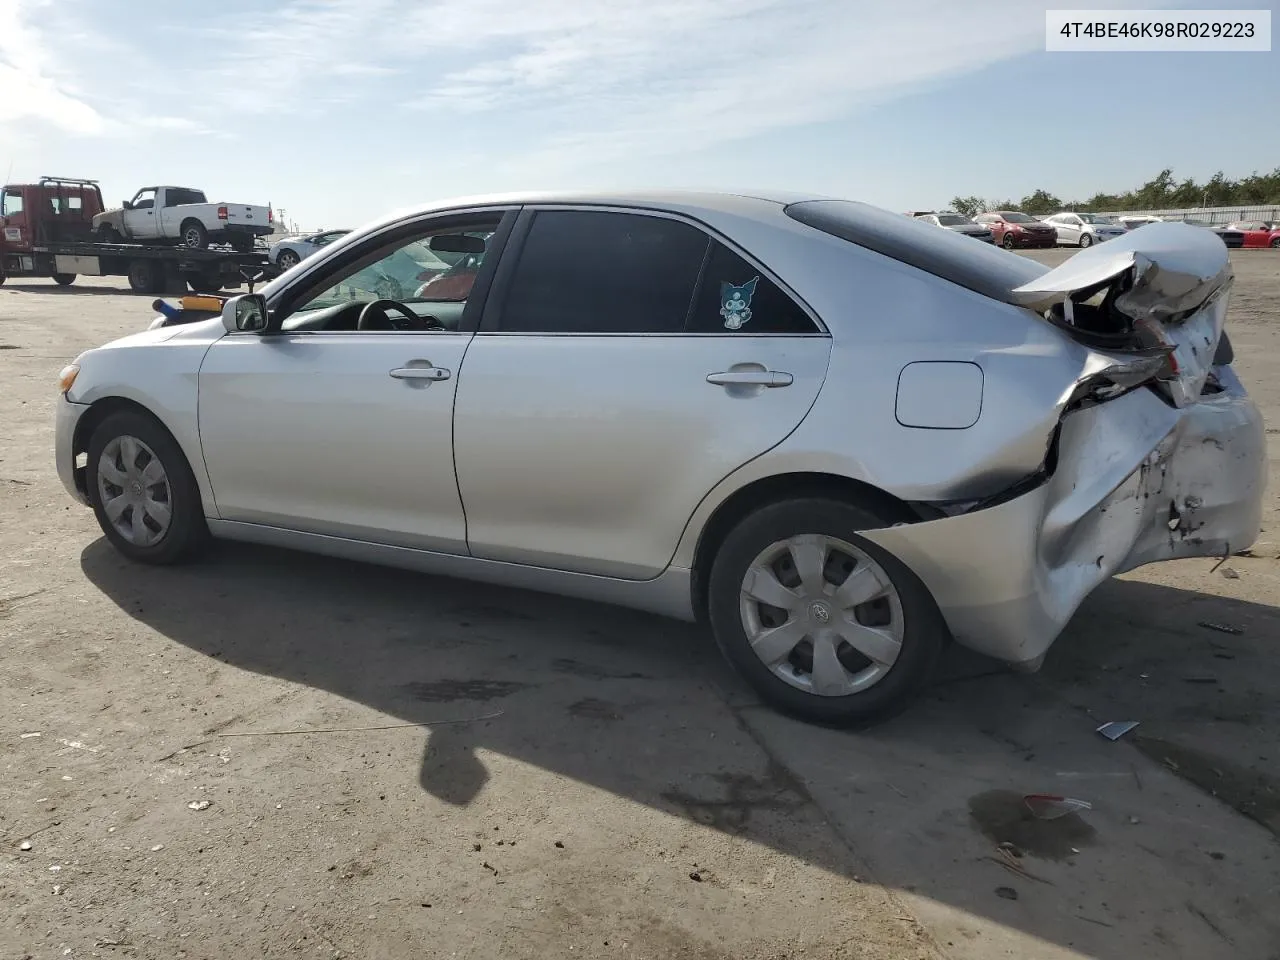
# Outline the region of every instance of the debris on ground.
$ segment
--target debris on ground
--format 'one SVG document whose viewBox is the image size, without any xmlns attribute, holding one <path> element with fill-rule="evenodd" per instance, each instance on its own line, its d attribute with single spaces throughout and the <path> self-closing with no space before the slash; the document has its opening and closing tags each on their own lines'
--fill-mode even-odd
<svg viewBox="0 0 1280 960">
<path fill-rule="evenodd" d="M 1225 578 L 1230 579 L 1239 579 L 1239 573 L 1230 567 L 1224 567 L 1221 571 L 1221 575 Z"/>
<path fill-rule="evenodd" d="M 1033 816 L 1041 820 L 1053 820 L 1074 812 L 1093 809 L 1091 803 L 1080 799 L 1051 795 L 1032 794 L 1024 797 L 1024 803 Z"/>
<path fill-rule="evenodd" d="M 555 848 L 564 849 L 565 845 L 564 845 L 563 841 L 557 840 L 554 844 Z"/>
<path fill-rule="evenodd" d="M 689 873 L 689 877 L 692 881 L 701 883 L 703 879 L 699 871 L 696 870 Z"/>
<path fill-rule="evenodd" d="M 20 739 L 24 739 L 38 738 L 42 736 L 42 732 L 28 732 L 20 735 Z"/>
<path fill-rule="evenodd" d="M 30 841 L 26 840 L 21 842 L 19 846 L 19 850 L 26 852 L 27 851 L 31 851 L 33 847 Z"/>
<path fill-rule="evenodd" d="M 1000 898 L 1013 901 L 1018 900 L 1019 896 L 1015 889 L 1007 886 L 1000 886 L 995 889 L 995 893 Z"/>
<path fill-rule="evenodd" d="M 1202 621 L 1197 624 L 1207 629 L 1235 636 L 1243 635 L 1244 629 L 1237 627 L 1227 624 L 1218 623 L 1210 621 Z"/>
<path fill-rule="evenodd" d="M 1131 731 L 1139 725 L 1139 721 L 1113 721 L 1102 724 L 1097 728 L 1097 732 L 1108 739 L 1114 741 L 1119 739 Z"/>
<path fill-rule="evenodd" d="M 164 849 L 164 844 L 156 844 L 150 848 L 151 852 L 158 852 Z"/>
<path fill-rule="evenodd" d="M 208 809 L 211 805 L 211 801 L 204 799 L 206 800 L 192 801 L 187 804 L 188 809 L 195 811 L 202 811 Z"/>
</svg>

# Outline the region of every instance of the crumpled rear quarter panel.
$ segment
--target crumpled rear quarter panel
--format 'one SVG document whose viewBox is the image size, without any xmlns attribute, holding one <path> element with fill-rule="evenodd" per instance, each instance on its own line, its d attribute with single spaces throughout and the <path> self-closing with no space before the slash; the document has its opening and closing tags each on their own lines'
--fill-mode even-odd
<svg viewBox="0 0 1280 960">
<path fill-rule="evenodd" d="M 1069 414 L 1063 419 L 1057 468 L 1049 481 L 1027 494 L 997 506 L 950 518 L 863 532 L 864 536 L 900 557 L 929 587 L 956 639 L 975 650 L 1011 663 L 1037 664 L 1084 599 L 1099 583 L 1115 574 L 1152 561 L 1194 556 L 1213 556 L 1250 547 L 1260 532 L 1262 498 L 1266 481 L 1265 433 L 1260 413 L 1229 368 L 1217 368 L 1223 391 L 1179 411 L 1145 388 Z"/>
</svg>

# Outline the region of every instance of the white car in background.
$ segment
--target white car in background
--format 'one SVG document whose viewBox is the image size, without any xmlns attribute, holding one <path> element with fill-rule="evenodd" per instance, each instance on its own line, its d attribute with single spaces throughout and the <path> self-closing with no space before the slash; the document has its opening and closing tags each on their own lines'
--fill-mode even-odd
<svg viewBox="0 0 1280 960">
<path fill-rule="evenodd" d="M 288 270 L 318 250 L 351 232 L 349 229 L 339 229 L 286 238 L 275 242 L 269 249 L 269 259 L 283 270 Z"/>
<path fill-rule="evenodd" d="M 1088 213 L 1063 212 L 1044 218 L 1044 222 L 1054 227 L 1057 232 L 1057 241 L 1059 245 L 1074 245 L 1082 248 L 1124 235 L 1127 229 L 1110 217 Z"/>
<path fill-rule="evenodd" d="M 1132 230 L 1150 223 L 1155 223 L 1164 222 L 1162 218 L 1154 215 L 1134 215 L 1132 216 L 1125 216 L 1117 218 L 1117 222 L 1127 230 Z"/>
</svg>

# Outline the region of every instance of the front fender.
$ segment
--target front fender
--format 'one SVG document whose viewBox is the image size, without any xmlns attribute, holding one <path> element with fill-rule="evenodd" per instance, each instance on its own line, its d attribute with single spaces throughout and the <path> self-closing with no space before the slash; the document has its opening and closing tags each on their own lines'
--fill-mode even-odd
<svg viewBox="0 0 1280 960">
<path fill-rule="evenodd" d="M 183 327 L 145 331 L 82 354 L 77 360 L 81 371 L 66 398 L 73 403 L 91 406 L 112 398 L 127 400 L 144 408 L 158 419 L 174 437 L 186 457 L 198 484 L 207 515 L 216 518 L 216 509 L 199 439 L 198 422 L 198 374 L 203 358 L 215 337 L 186 338 L 178 336 Z"/>
</svg>

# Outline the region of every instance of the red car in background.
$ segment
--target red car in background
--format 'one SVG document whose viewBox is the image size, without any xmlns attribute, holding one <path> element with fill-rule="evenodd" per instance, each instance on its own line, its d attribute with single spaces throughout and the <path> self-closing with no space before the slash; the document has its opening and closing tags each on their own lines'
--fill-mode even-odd
<svg viewBox="0 0 1280 960">
<path fill-rule="evenodd" d="M 1280 248 L 1280 223 L 1263 221 L 1241 221 L 1229 224 L 1229 229 L 1240 231 L 1244 236 L 1244 248 Z"/>
<path fill-rule="evenodd" d="M 1024 248 L 1054 248 L 1057 244 L 1057 231 L 1053 226 L 1024 213 L 1012 211 L 995 211 L 978 214 L 973 218 L 975 222 L 986 226 L 992 231 L 993 241 L 1007 249 Z"/>
</svg>

